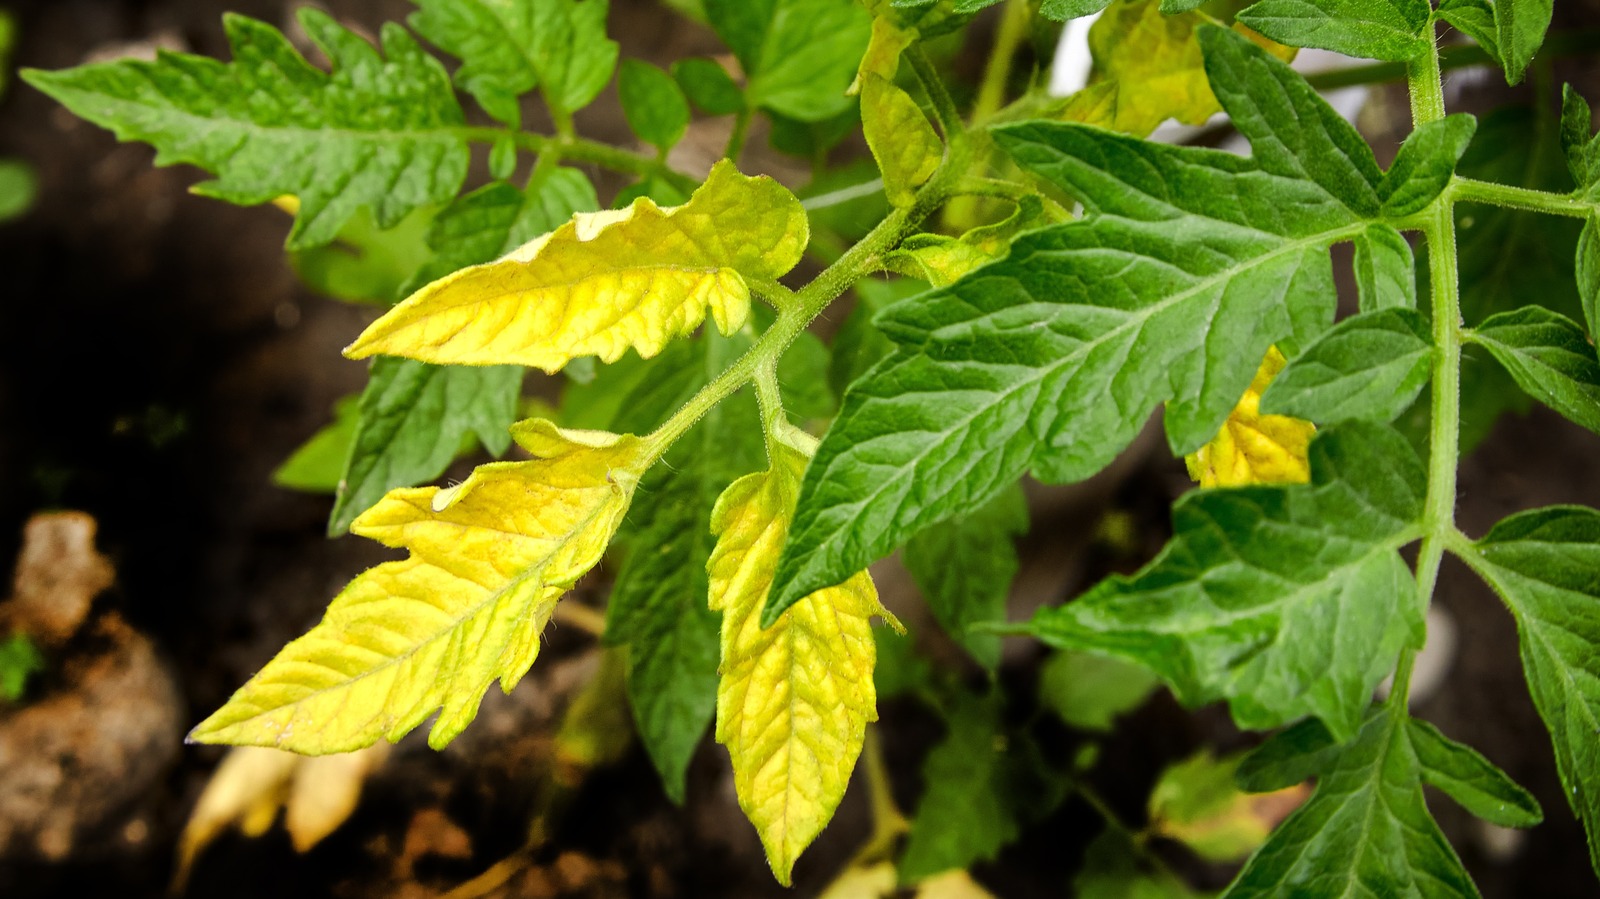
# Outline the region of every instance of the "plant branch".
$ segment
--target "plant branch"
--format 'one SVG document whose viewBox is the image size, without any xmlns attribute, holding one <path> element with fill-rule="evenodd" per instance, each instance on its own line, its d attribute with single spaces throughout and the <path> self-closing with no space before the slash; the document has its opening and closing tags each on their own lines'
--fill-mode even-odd
<svg viewBox="0 0 1600 899">
<path fill-rule="evenodd" d="M 753 114 L 753 109 L 746 105 L 737 112 L 729 138 L 722 155 L 726 158 L 731 160 L 737 165 L 746 142 Z"/>
<path fill-rule="evenodd" d="M 700 185 L 700 179 L 667 167 L 657 158 L 576 136 L 553 136 L 489 126 L 463 126 L 452 130 L 468 141 L 490 144 L 509 136 L 519 149 L 537 154 L 555 151 L 564 159 L 594 164 L 611 170 L 642 177 L 653 175 L 659 176 L 681 190 L 691 192 Z"/>
<path fill-rule="evenodd" d="M 987 60 L 971 115 L 972 121 L 984 121 L 1003 106 L 1006 88 L 1017 50 L 1027 35 L 1031 14 L 1028 0 L 1008 0 L 1004 8 L 994 42 Z"/>
<path fill-rule="evenodd" d="M 1423 513 L 1423 537 L 1416 565 L 1417 600 L 1419 608 L 1426 608 L 1434 594 L 1445 541 L 1454 530 L 1459 444 L 1461 338 L 1458 258 L 1452 192 L 1447 190 L 1432 203 L 1422 229 L 1428 248 L 1432 310 L 1434 354 L 1431 387 L 1427 493 Z M 1415 128 L 1440 119 L 1445 115 L 1440 67 L 1437 52 L 1432 50 L 1410 64 L 1408 79 Z M 1415 651 L 1404 651 L 1389 699 L 1393 708 L 1405 711 Z"/>
<path fill-rule="evenodd" d="M 1315 73 L 1307 76 L 1307 81 L 1316 89 L 1323 90 L 1399 81 L 1407 77 L 1406 64 L 1401 62 L 1380 62 Z M 1551 60 L 1562 57 L 1600 55 L 1600 29 L 1584 29 L 1552 34 L 1540 48 L 1539 58 Z M 1442 48 L 1438 54 L 1439 68 L 1443 71 L 1478 66 L 1496 65 L 1491 56 L 1475 44 L 1463 44 Z"/>
<path fill-rule="evenodd" d="M 1583 218 L 1588 216 L 1596 210 L 1595 204 L 1572 196 L 1466 178 L 1456 177 L 1448 190 L 1454 201 L 1478 203 L 1541 213 Z"/>
<path fill-rule="evenodd" d="M 914 44 L 905 50 L 903 55 L 910 63 L 933 107 L 934 112 L 947 143 L 953 145 L 966 140 L 966 128 L 960 114 L 937 71 L 919 44 Z"/>
</svg>

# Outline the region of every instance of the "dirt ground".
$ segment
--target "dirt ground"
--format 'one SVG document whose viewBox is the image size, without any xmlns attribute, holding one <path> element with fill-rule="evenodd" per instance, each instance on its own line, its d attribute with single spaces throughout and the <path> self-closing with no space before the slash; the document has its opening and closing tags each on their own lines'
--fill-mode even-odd
<svg viewBox="0 0 1600 899">
<path fill-rule="evenodd" d="M 45 860 L 37 851 L 0 857 L 0 896 L 158 896 L 168 887 L 176 838 L 221 751 L 181 745 L 182 733 L 313 621 L 346 580 L 387 554 L 369 541 L 322 537 L 329 502 L 272 486 L 271 471 L 327 419 L 333 400 L 362 388 L 365 368 L 338 355 L 374 313 L 309 294 L 297 281 L 280 252 L 288 220 L 273 209 L 240 209 L 188 195 L 196 171 L 152 168 L 150 149 L 122 144 L 16 83 L 0 101 L 0 156 L 22 156 L 36 166 L 42 187 L 37 208 L 0 231 L 0 556 L 0 573 L 15 559 L 28 516 L 55 507 L 83 510 L 99 521 L 98 544 L 116 569 L 115 585 L 96 602 L 104 641 L 121 641 L 119 625 L 149 638 L 139 696 L 115 695 L 107 703 L 159 699 L 150 714 L 131 717 L 152 742 L 107 789 L 116 805 Z M 413 734 L 371 782 L 353 820 L 307 855 L 296 855 L 280 828 L 257 840 L 225 835 L 203 856 L 189 885 L 189 896 L 421 896 L 438 894 L 486 869 L 521 844 L 533 776 L 548 760 L 550 730 L 568 695 L 594 667 L 593 641 L 574 629 L 556 629 L 532 676 L 508 699 L 491 690 L 482 718 L 450 749 L 434 754 Z M 814 896 L 867 834 L 865 790 L 852 788 L 834 822 L 800 864 L 793 892 L 775 886 L 735 802 L 724 750 L 707 740 L 691 768 L 686 805 L 668 803 L 642 750 L 586 781 L 545 849 L 493 896 Z M 1548 821 L 1520 839 L 1484 831 L 1439 796 L 1433 806 L 1487 897 L 1590 897 L 1600 892 L 1553 768 L 1547 736 L 1523 687 L 1511 619 L 1466 570 L 1447 562 L 1438 594 L 1459 638 L 1441 687 L 1415 708 L 1451 736 L 1477 747 L 1540 798 Z M 1016 609 L 1072 595 L 1111 563 L 1090 548 L 1090 525 L 1109 507 L 1131 513 L 1148 555 L 1166 538 L 1166 505 L 1187 486 L 1181 467 L 1148 438 L 1131 457 L 1085 486 L 1037 491 Z M 21 21 L 17 65 L 55 69 L 156 44 L 223 56 L 220 12 L 230 9 L 283 24 L 285 0 L 1 0 Z M 1515 509 L 1566 501 L 1600 505 L 1600 459 L 1593 436 L 1542 410 L 1505 419 L 1463 469 L 1461 523 L 1473 535 Z M 1246 745 L 1216 707 L 1189 715 L 1163 694 L 1129 719 L 1107 747 L 1094 781 L 1125 818 L 1138 820 L 1155 773 L 1201 744 Z M 1060 896 L 1099 819 L 1083 802 L 1071 801 L 977 876 L 1001 897 Z M 715 38 L 646 0 L 613 0 L 612 26 L 625 54 L 666 61 L 688 52 L 717 52 Z M 882 711 L 887 758 L 900 804 L 914 807 L 921 758 L 940 729 L 917 707 L 888 702 Z M 412 9 L 401 0 L 327 0 L 332 13 L 369 28 Z M 628 137 L 609 94 L 578 122 L 590 136 L 622 142 Z M 1007 679 L 1028 681 L 1038 652 L 1020 644 L 1008 652 Z M 1171 850 L 1175 864 L 1212 887 L 1228 876 Z M 911 604 L 904 575 L 884 570 L 891 603 Z M 1466 88 L 1469 105 L 1504 97 L 1504 87 Z M 1562 15 L 1596 21 L 1591 4 L 1563 4 Z"/>
</svg>

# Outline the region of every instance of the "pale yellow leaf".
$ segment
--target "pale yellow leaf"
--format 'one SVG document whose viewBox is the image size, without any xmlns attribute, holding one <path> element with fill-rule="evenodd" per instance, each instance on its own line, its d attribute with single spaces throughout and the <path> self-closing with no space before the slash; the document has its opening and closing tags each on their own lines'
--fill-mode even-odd
<svg viewBox="0 0 1600 899">
<path fill-rule="evenodd" d="M 904 28 L 890 15 L 875 15 L 872 30 L 867 48 L 859 65 L 856 78 L 847 90 L 847 94 L 853 96 L 860 93 L 864 78 L 870 74 L 892 81 L 898 71 L 900 56 L 919 37 L 916 28 Z"/>
<path fill-rule="evenodd" d="M 1262 845 L 1274 828 L 1310 797 L 1311 787 L 1304 783 L 1262 794 L 1248 794 L 1237 786 L 1235 776 L 1242 754 L 1216 759 L 1207 749 L 1164 770 L 1148 800 L 1151 832 L 1184 843 L 1202 857 L 1214 862 L 1239 862 Z"/>
<path fill-rule="evenodd" d="M 684 205 L 662 209 L 643 196 L 626 209 L 577 214 L 574 219 L 495 262 L 464 269 L 425 286 L 374 322 L 345 352 L 351 359 L 386 353 L 440 364 L 519 364 L 554 372 L 576 357 L 593 355 L 611 363 L 631 347 L 644 357 L 655 356 L 671 339 L 693 332 L 709 314 L 724 335 L 743 327 L 750 308 L 749 282 L 774 280 L 796 265 L 808 241 L 807 217 L 796 197 L 769 177 L 746 177 L 724 160 Z"/>
<path fill-rule="evenodd" d="M 322 622 L 286 648 L 190 735 L 197 742 L 271 746 L 315 755 L 354 750 L 384 738 L 395 741 L 441 709 L 428 740 L 437 749 L 452 740 L 475 716 L 482 694 L 497 677 L 508 692 L 530 667 L 540 647 L 540 635 L 558 599 L 599 560 L 627 509 L 651 453 L 640 439 L 601 432 L 563 430 L 544 420 L 531 420 L 513 427 L 513 436 L 535 459 L 482 465 L 462 484 L 445 492 L 433 487 L 393 490 L 355 522 L 351 531 L 412 552 L 408 559 L 382 564 L 358 576 L 331 604 Z"/>
<path fill-rule="evenodd" d="M 1221 109 L 1207 80 L 1196 32 L 1201 24 L 1216 22 L 1201 10 L 1168 15 L 1160 12 L 1160 0 L 1115 0 L 1090 28 L 1089 41 L 1094 67 L 1088 87 L 1069 97 L 1058 116 L 1064 120 L 1084 122 L 1144 137 L 1169 117 L 1190 125 L 1202 124 Z M 1238 24 L 1235 28 L 1283 59 L 1292 59 L 1294 50 L 1275 43 Z"/>
<path fill-rule="evenodd" d="M 712 531 L 719 537 L 708 566 L 711 608 L 723 611 L 716 738 L 729 748 L 740 804 L 762 839 L 771 868 L 780 883 L 788 885 L 794 861 L 829 821 L 841 799 L 863 745 L 866 724 L 877 718 L 873 676 L 876 654 L 868 618 L 884 614 L 870 576 L 864 570 L 841 585 L 815 592 L 788 609 L 771 628 L 761 629 L 760 618 L 793 513 L 807 454 L 779 441 L 773 441 L 772 469 L 736 480 L 718 499 L 712 517 Z"/>
<path fill-rule="evenodd" d="M 310 759 L 293 753 L 261 747 L 238 747 L 229 752 L 207 783 L 180 837 L 174 880 L 180 891 L 201 851 L 228 827 L 235 826 L 247 837 L 259 837 L 271 828 L 281 808 L 286 809 L 286 824 L 297 851 L 306 852 L 345 821 L 356 807 L 364 779 L 381 765 L 390 747 L 385 744 L 352 753 Z"/>
<path fill-rule="evenodd" d="M 994 895 L 980 885 L 965 870 L 952 870 L 926 879 L 919 884 L 915 899 L 994 899 Z"/>
<path fill-rule="evenodd" d="M 1260 397 L 1287 362 L 1277 347 L 1271 347 L 1250 386 L 1215 438 L 1186 459 L 1190 475 L 1203 487 L 1224 487 L 1280 483 L 1303 483 L 1309 480 L 1308 449 L 1315 427 L 1312 423 L 1291 417 L 1259 414 Z"/>
<path fill-rule="evenodd" d="M 937 169 L 943 157 L 943 147 L 931 124 L 911 96 L 891 81 L 872 73 L 862 74 L 861 112 L 865 137 L 882 173 L 888 199 L 896 206 L 909 207 L 915 199 L 915 189 L 927 181 Z"/>
<path fill-rule="evenodd" d="M 855 864 L 845 870 L 820 894 L 819 899 L 884 899 L 897 893 L 897 874 L 894 864 L 888 860 L 868 865 Z"/>
</svg>

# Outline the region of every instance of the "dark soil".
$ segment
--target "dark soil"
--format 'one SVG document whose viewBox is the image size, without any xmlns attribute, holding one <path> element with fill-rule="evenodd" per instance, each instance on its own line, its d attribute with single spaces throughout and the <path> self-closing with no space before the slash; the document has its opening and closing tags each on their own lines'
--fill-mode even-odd
<svg viewBox="0 0 1600 899">
<path fill-rule="evenodd" d="M 43 188 L 36 209 L 0 229 L 0 335 L 0 559 L 14 559 L 25 519 L 43 508 L 83 509 L 100 521 L 100 546 L 118 568 L 117 587 L 99 602 L 150 638 L 176 674 L 182 700 L 169 743 L 174 761 L 59 862 L 0 858 L 0 896 L 162 895 L 169 881 L 176 837 L 221 751 L 180 745 L 183 728 L 220 703 L 283 644 L 311 625 L 344 582 L 387 554 L 362 539 L 325 540 L 326 500 L 273 487 L 269 473 L 327 419 L 334 400 L 362 388 L 365 368 L 338 355 L 373 313 L 312 295 L 297 283 L 280 250 L 289 221 L 274 209 L 239 209 L 189 195 L 196 171 L 151 168 L 152 152 L 79 121 L 30 88 L 14 83 L 0 103 L 0 156 L 22 156 L 37 168 Z M 531 677 L 508 699 L 491 690 L 482 719 L 443 754 L 409 738 L 371 783 L 353 820 L 306 856 L 295 855 L 280 828 L 257 840 L 224 836 L 199 863 L 190 896 L 433 896 L 483 871 L 521 845 L 535 775 L 548 761 L 550 731 L 567 696 L 593 666 L 592 641 L 573 629 L 556 630 Z M 853 852 L 868 828 L 864 789 L 851 789 L 835 821 L 800 864 L 793 893 L 775 886 L 734 800 L 724 750 L 707 741 L 691 769 L 686 806 L 668 804 L 641 750 L 587 779 L 551 841 L 497 896 L 814 896 Z M 1553 769 L 1547 735 L 1524 690 L 1511 619 L 1467 571 L 1447 563 L 1438 593 L 1460 636 L 1444 685 L 1416 708 L 1451 736 L 1475 746 L 1539 796 L 1549 820 L 1508 849 L 1439 796 L 1433 805 L 1487 897 L 1589 897 L 1600 891 Z M 1138 564 L 1092 548 L 1091 526 L 1107 508 L 1131 513 L 1148 558 L 1166 537 L 1166 504 L 1188 485 L 1156 436 L 1147 434 L 1138 451 L 1086 486 L 1035 492 L 1035 522 L 1014 609 L 1067 597 L 1111 568 Z M 211 55 L 226 55 L 219 18 L 225 8 L 284 24 L 285 0 L 5 0 L 20 19 L 19 65 L 54 69 L 156 43 Z M 1593 436 L 1541 411 L 1505 420 L 1462 470 L 1462 526 L 1472 535 L 1516 509 L 1566 501 L 1600 505 L 1600 468 Z M 1163 694 L 1128 720 L 1106 747 L 1094 781 L 1124 817 L 1137 821 L 1156 772 L 1200 745 L 1247 746 L 1216 707 L 1189 715 Z M 1001 897 L 1060 896 L 1099 819 L 1084 803 L 1072 801 L 977 875 Z M 626 54 L 667 61 L 689 52 L 718 52 L 710 35 L 645 0 L 613 0 L 612 27 Z M 887 756 L 902 806 L 914 807 L 921 760 L 940 726 L 914 705 L 887 702 L 882 712 Z M 369 28 L 412 9 L 402 0 L 328 0 L 332 13 Z M 621 142 L 629 139 L 609 97 L 579 120 L 588 135 Z M 1007 680 L 1027 683 L 1037 651 L 1019 643 L 1008 656 Z M 904 575 L 885 570 L 885 591 L 896 610 L 914 605 Z M 1175 864 L 1214 887 L 1229 875 L 1171 851 Z M 1575 3 L 1557 12 L 1594 21 L 1591 8 Z"/>
</svg>

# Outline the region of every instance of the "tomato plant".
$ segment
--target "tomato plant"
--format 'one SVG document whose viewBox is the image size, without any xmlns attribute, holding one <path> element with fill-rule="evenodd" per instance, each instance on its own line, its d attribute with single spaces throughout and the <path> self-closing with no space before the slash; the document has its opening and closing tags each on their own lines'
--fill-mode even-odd
<svg viewBox="0 0 1600 899">
<path fill-rule="evenodd" d="M 278 203 L 296 214 L 287 247 L 308 279 L 388 307 L 344 353 L 372 361 L 370 385 L 287 479 L 337 486 L 330 524 L 409 553 L 357 576 L 323 618 L 192 731 L 192 740 L 327 754 L 395 740 L 432 718 L 428 742 L 440 748 L 469 725 L 492 682 L 509 692 L 536 661 L 545 625 L 614 544 L 625 550 L 605 615 L 605 640 L 628 649 L 627 687 L 637 728 L 670 796 L 682 799 L 687 760 L 711 721 L 779 882 L 836 811 L 876 718 L 881 642 L 896 654 L 892 689 L 932 696 L 951 732 L 927 760 L 927 790 L 900 854 L 893 802 L 877 797 L 881 832 L 858 867 L 909 884 L 983 860 L 1079 784 L 1006 722 L 998 690 L 952 687 L 868 624 L 900 625 L 881 607 L 868 566 L 901 548 L 938 621 L 991 672 L 1004 635 L 1030 636 L 1061 652 L 1046 678 L 1093 681 L 1136 702 L 1153 674 L 1188 706 L 1222 702 L 1242 729 L 1279 732 L 1227 773 L 1252 792 L 1317 785 L 1246 861 L 1226 896 L 1476 896 L 1476 888 L 1426 807 L 1425 783 L 1501 827 L 1532 827 L 1543 811 L 1493 763 L 1408 712 L 1408 689 L 1443 557 L 1459 557 L 1504 600 L 1571 805 L 1600 858 L 1600 511 L 1569 505 L 1523 511 L 1472 537 L 1455 526 L 1465 350 L 1492 356 L 1521 390 L 1583 427 L 1600 432 L 1600 147 L 1585 100 L 1568 89 L 1559 127 L 1571 184 L 1549 191 L 1468 176 L 1470 153 L 1507 135 L 1444 105 L 1440 42 L 1447 35 L 1516 84 L 1542 49 L 1551 0 L 1261 0 L 1249 6 L 1191 0 L 1009 0 L 1001 13 L 989 71 L 970 100 L 955 101 L 935 50 L 994 0 L 711 0 L 685 4 L 723 39 L 738 65 L 687 58 L 668 71 L 617 56 L 602 0 L 419 0 L 408 25 L 386 24 L 376 47 L 314 9 L 299 18 L 330 67 L 312 65 L 272 26 L 228 16 L 231 62 L 179 54 L 23 75 L 79 115 L 216 175 L 197 190 L 236 204 Z M 1148 565 L 1017 623 L 1002 620 L 1026 511 L 1020 481 L 1080 482 L 1112 464 L 1160 406 L 1168 445 L 1201 484 L 1174 506 L 1172 542 Z M 1573 310 L 1563 293 L 1486 296 L 1458 236 L 1458 206 L 1579 219 Z M 1390 166 L 1287 60 L 1306 46 L 1373 60 L 1406 81 L 1413 126 Z M 878 169 L 873 178 L 804 194 L 738 167 L 758 114 L 777 145 L 811 160 L 825 186 L 830 147 L 859 127 Z M 1017 46 L 1061 21 L 1098 12 L 1091 83 L 1065 98 L 1009 71 Z M 579 137 L 572 118 L 614 78 L 641 151 Z M 731 120 L 723 158 L 703 173 L 668 165 L 696 110 Z M 1199 124 L 1223 112 L 1251 155 L 1146 139 L 1166 119 Z M 560 409 L 518 420 L 526 368 L 569 378 Z M 1353 245 L 1356 311 L 1339 318 L 1331 247 Z M 466 445 L 502 454 L 453 486 L 427 486 Z M 854 287 L 858 305 L 827 348 L 807 327 Z M 603 211 L 585 165 L 629 174 L 633 182 Z M 870 230 L 839 229 L 828 210 L 868 198 L 878 209 Z M 318 254 L 337 241 L 371 249 L 367 270 Z M 472 146 L 488 147 L 490 181 L 465 192 Z M 523 128 L 524 96 L 538 93 L 550 132 Z M 1508 400 L 1479 394 L 1469 413 L 1489 417 Z M 413 33 L 460 62 L 451 72 Z M 1151 889 L 1187 891 L 1157 871 Z"/>
</svg>

